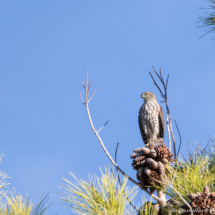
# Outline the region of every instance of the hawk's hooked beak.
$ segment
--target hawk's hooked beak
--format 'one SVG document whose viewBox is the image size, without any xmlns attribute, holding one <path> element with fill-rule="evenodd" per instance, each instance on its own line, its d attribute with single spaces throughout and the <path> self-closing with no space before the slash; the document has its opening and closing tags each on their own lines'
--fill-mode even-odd
<svg viewBox="0 0 215 215">
<path fill-rule="evenodd" d="M 142 93 L 140 98 L 143 98 L 143 94 Z"/>
</svg>

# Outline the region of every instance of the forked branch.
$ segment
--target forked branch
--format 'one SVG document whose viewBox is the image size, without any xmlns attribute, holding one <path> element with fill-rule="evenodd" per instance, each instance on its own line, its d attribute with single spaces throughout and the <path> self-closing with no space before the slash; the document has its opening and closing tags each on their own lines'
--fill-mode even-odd
<svg viewBox="0 0 215 215">
<path fill-rule="evenodd" d="M 98 131 L 100 131 L 107 123 L 105 124 L 97 131 L 94 127 L 91 117 L 88 104 L 89 104 L 89 102 L 93 97 L 94 96 L 96 91 L 94 93 L 90 98 L 91 99 L 88 99 L 89 95 L 90 87 L 92 80 L 92 74 L 91 76 L 90 83 L 88 87 L 88 71 L 87 69 L 86 79 L 86 83 L 85 85 L 82 83 L 85 89 L 85 101 L 83 101 L 80 91 L 79 93 L 83 104 L 85 105 L 87 114 L 90 124 L 91 127 L 94 133 L 99 141 L 101 146 L 113 165 L 114 165 L 117 170 L 126 177 L 132 182 L 136 185 L 139 186 L 139 183 L 130 177 L 118 166 L 109 153 L 104 145 L 102 140 L 100 136 L 99 135 Z M 150 193 L 147 189 L 145 189 L 143 190 L 158 202 L 160 202 L 160 199 L 156 196 L 155 195 Z"/>
<path fill-rule="evenodd" d="M 161 71 L 161 67 L 160 69 L 160 73 L 159 75 L 153 66 L 153 69 L 156 75 L 159 79 L 164 89 L 164 91 L 161 90 L 159 86 L 155 80 L 153 76 L 150 71 L 149 73 L 154 83 L 154 84 L 158 89 L 161 94 L 161 97 L 165 100 L 161 102 L 165 102 L 166 106 L 166 119 L 168 134 L 169 149 L 171 152 L 171 138 L 172 136 L 173 146 L 174 157 L 176 160 L 177 155 L 176 152 L 176 148 L 175 137 L 172 128 L 171 117 L 169 108 L 168 104 L 167 95 L 167 89 L 168 85 L 169 75 L 167 77 L 166 83 L 164 80 Z"/>
</svg>

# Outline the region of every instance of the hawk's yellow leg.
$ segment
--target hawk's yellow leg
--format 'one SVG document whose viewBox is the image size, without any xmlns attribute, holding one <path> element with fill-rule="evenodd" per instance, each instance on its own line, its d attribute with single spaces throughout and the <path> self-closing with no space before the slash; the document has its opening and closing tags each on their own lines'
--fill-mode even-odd
<svg viewBox="0 0 215 215">
<path fill-rule="evenodd" d="M 146 146 L 147 146 L 151 143 L 151 139 L 150 137 L 150 142 L 145 145 Z M 156 143 L 157 139 L 157 137 L 155 141 Z"/>
</svg>

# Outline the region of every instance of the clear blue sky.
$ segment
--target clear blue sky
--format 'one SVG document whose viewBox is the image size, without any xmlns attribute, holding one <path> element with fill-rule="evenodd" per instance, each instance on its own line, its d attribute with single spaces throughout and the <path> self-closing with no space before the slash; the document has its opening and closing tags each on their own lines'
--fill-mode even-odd
<svg viewBox="0 0 215 215">
<path fill-rule="evenodd" d="M 10 188 L 14 187 L 19 194 L 29 193 L 30 198 L 36 203 L 44 192 L 49 192 L 56 204 L 49 209 L 48 215 L 55 214 L 70 214 L 72 210 L 64 208 L 57 193 L 64 191 L 58 188 L 60 184 L 65 184 L 61 177 L 73 181 L 68 171 L 73 172 L 78 178 L 87 179 L 90 172 L 99 175 L 99 168 L 110 163 L 90 127 L 84 107 L 81 103 L 78 92 L 85 92 L 80 82 L 85 80 L 86 68 L 93 74 L 92 91 L 96 86 L 97 90 L 96 95 L 90 103 L 92 118 L 96 128 L 100 127 L 109 119 L 109 123 L 100 133 L 103 141 L 113 157 L 116 145 L 119 140 L 118 164 L 126 173 L 135 178 L 135 173 L 131 166 L 130 156 L 134 148 L 143 146 L 138 124 L 138 111 L 143 102 L 140 98 L 141 93 L 145 91 L 153 91 L 160 102 L 161 98 L 148 73 L 154 65 L 157 70 L 161 67 L 165 78 L 170 73 L 169 86 L 169 102 L 172 118 L 177 120 L 183 140 L 182 152 L 186 155 L 186 142 L 197 143 L 205 146 L 209 138 L 215 134 L 214 128 L 215 118 L 215 60 L 214 33 L 199 39 L 204 34 L 204 30 L 197 28 L 198 16 L 205 12 L 198 7 L 208 7 L 206 2 L 199 0 L 182 0 L 178 1 L 162 0 L 145 1 L 141 0 L 131 1 L 126 0 L 86 1 L 54 1 L 28 1 L 0 1 L 0 147 L 0 151 L 5 153 L 1 169 L 13 178 L 7 181 L 11 183 Z M 174 125 L 177 143 L 179 139 Z M 167 134 L 164 139 L 167 143 Z M 140 196 L 137 202 L 141 200 Z"/>
</svg>

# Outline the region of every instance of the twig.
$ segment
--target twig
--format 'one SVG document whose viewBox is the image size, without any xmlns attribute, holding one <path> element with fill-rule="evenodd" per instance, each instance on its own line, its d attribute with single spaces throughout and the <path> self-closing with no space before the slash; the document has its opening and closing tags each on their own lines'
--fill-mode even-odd
<svg viewBox="0 0 215 215">
<path fill-rule="evenodd" d="M 88 93 L 89 95 L 89 90 L 91 86 L 92 79 L 92 75 L 91 73 L 90 81 L 88 89 Z"/>
<path fill-rule="evenodd" d="M 167 89 L 168 79 L 169 75 L 167 78 L 166 85 L 164 83 L 162 80 L 163 80 L 161 72 L 161 69 L 160 72 L 160 77 L 153 66 L 153 69 L 156 75 L 157 75 L 161 82 L 164 88 L 165 95 L 162 91 L 156 82 L 151 73 L 150 71 L 149 73 L 150 75 L 156 87 L 157 87 L 161 94 L 161 96 L 164 100 L 163 102 L 167 103 L 166 104 L 166 110 L 167 114 L 166 115 L 166 119 L 168 134 L 169 149 L 171 152 L 171 136 L 170 131 L 169 116 L 169 108 L 167 102 Z"/>
<path fill-rule="evenodd" d="M 130 200 L 127 196 L 124 190 L 123 192 L 127 199 L 129 203 L 134 209 L 136 212 L 140 212 L 138 210 Z M 115 154 L 115 161 L 117 164 L 117 155 L 118 147 L 120 142 L 118 142 L 116 147 Z M 119 174 L 118 169 L 117 171 L 117 175 L 120 186 L 122 187 L 122 186 Z"/>
<path fill-rule="evenodd" d="M 163 93 L 155 81 L 150 71 L 149 73 L 154 82 L 154 83 L 156 86 L 157 87 L 161 94 L 161 96 L 165 100 L 165 97 Z M 157 73 L 156 73 L 157 74 Z M 166 101 L 165 102 L 166 102 Z"/>
<path fill-rule="evenodd" d="M 169 74 L 168 73 L 166 84 L 166 91 L 167 89 L 169 77 Z"/>
<path fill-rule="evenodd" d="M 164 92 L 162 92 L 162 91 L 158 85 L 150 72 L 149 73 L 155 85 L 158 89 L 161 94 L 161 96 L 164 100 L 165 101 L 161 101 L 166 103 L 166 119 L 168 134 L 169 149 L 171 152 L 171 135 L 172 137 L 173 144 L 174 158 L 176 158 L 176 146 L 175 139 L 172 127 L 170 111 L 169 109 L 167 97 L 167 89 L 168 85 L 169 75 L 167 77 L 166 84 L 165 82 L 162 75 L 161 71 L 161 67 L 160 69 L 160 73 L 159 75 L 153 66 L 153 69 L 155 73 L 159 79 L 164 88 Z"/>
<path fill-rule="evenodd" d="M 81 95 L 81 92 L 79 90 L 79 94 L 82 102 L 85 106 L 85 102 L 84 104 L 83 99 Z"/>
<path fill-rule="evenodd" d="M 115 154 L 115 161 L 117 164 L 117 155 L 118 147 L 120 143 L 121 142 L 118 142 L 116 147 Z M 121 184 L 120 178 L 118 177 L 120 184 Z M 118 173 L 118 170 L 117 171 Z"/>
<path fill-rule="evenodd" d="M 180 151 L 180 150 L 182 142 L 182 140 L 181 136 L 180 131 L 176 122 L 176 120 L 174 120 L 175 122 L 176 128 L 177 128 L 180 139 L 180 142 L 177 154 L 177 159 Z"/>
<path fill-rule="evenodd" d="M 100 132 L 102 129 L 103 128 L 107 125 L 109 121 L 108 121 L 96 132 Z"/>
<path fill-rule="evenodd" d="M 88 103 L 89 103 L 91 99 L 92 99 L 96 92 L 96 88 L 93 94 L 88 101 Z M 88 92 L 89 94 L 89 89 Z"/>
<path fill-rule="evenodd" d="M 85 89 L 85 86 L 82 80 L 82 84 Z"/>
<path fill-rule="evenodd" d="M 89 121 L 92 129 L 100 143 L 104 151 L 112 163 L 124 176 L 128 177 L 128 179 L 137 185 L 138 185 L 140 184 L 133 179 L 127 176 L 124 172 L 125 171 L 122 171 L 114 161 L 108 152 L 106 148 L 103 143 L 103 142 L 100 137 L 98 133 L 95 129 L 93 124 L 92 121 L 89 110 L 88 104 L 86 101 L 86 109 Z"/>
<path fill-rule="evenodd" d="M 170 128 L 171 134 L 173 142 L 174 158 L 174 159 L 178 158 L 176 156 L 176 144 L 174 134 L 172 129 L 171 116 L 169 112 L 169 116 Z"/>
<path fill-rule="evenodd" d="M 87 71 L 86 78 L 85 95 L 85 101 L 84 106 L 85 104 L 87 114 L 90 124 L 91 127 L 94 133 L 99 141 L 101 146 L 113 165 L 114 165 L 117 170 L 123 174 L 123 176 L 127 177 L 130 181 L 134 183 L 135 185 L 140 186 L 139 183 L 127 175 L 116 163 L 110 155 L 103 143 L 102 139 L 101 138 L 98 133 L 94 127 L 91 117 L 88 104 L 89 103 L 88 98 L 90 88 L 89 88 L 87 84 L 88 80 L 88 69 Z M 156 196 L 155 195 L 150 193 L 147 189 L 145 189 L 143 190 L 158 202 L 161 200 Z M 95 93 L 94 91 L 94 93 L 93 96 Z"/>
<path fill-rule="evenodd" d="M 169 149 L 171 152 L 171 139 L 170 132 L 169 119 L 169 114 L 167 111 L 166 120 L 167 125 L 168 135 Z"/>
</svg>

